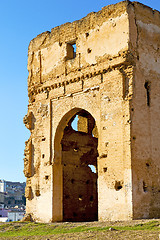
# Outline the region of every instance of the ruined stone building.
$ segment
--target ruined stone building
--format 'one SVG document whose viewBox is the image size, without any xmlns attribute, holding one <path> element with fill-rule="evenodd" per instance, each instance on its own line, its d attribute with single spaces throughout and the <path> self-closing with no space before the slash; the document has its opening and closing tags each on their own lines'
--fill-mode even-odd
<svg viewBox="0 0 160 240">
<path fill-rule="evenodd" d="M 114 5 L 107 6 L 97 13 L 91 13 L 80 20 L 53 28 L 50 32 L 44 32 L 30 42 L 28 53 L 28 89 L 29 99 L 28 112 L 24 119 L 24 123 L 31 133 L 30 138 L 26 143 L 24 165 L 24 173 L 27 178 L 26 184 L 27 212 L 34 220 L 43 222 L 62 221 L 122 220 L 144 218 L 153 218 L 160 217 L 160 110 L 160 13 L 137 2 L 124 1 Z M 92 170 L 94 165 L 96 172 Z"/>
</svg>

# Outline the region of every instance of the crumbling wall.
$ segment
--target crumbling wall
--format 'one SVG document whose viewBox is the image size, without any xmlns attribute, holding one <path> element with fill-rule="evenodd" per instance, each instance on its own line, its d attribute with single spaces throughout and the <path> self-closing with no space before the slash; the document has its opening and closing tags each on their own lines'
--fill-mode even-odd
<svg viewBox="0 0 160 240">
<path fill-rule="evenodd" d="M 128 31 L 128 18 L 126 10 L 126 3 L 119 3 L 116 8 L 114 5 L 104 7 L 101 12 L 87 14 L 87 17 L 72 23 L 67 23 L 58 27 L 54 28 L 49 32 L 42 33 L 30 42 L 28 54 L 28 66 L 29 74 L 28 81 L 29 93 L 30 99 L 33 93 L 39 93 L 43 91 L 44 87 L 50 87 L 53 89 L 66 85 L 64 80 L 66 75 L 70 75 L 70 78 L 74 78 L 76 71 L 77 76 L 81 74 L 77 72 L 92 65 L 108 60 L 112 62 L 114 58 L 124 51 L 128 49 L 128 42 L 129 38 Z M 68 47 L 74 44 L 76 44 L 76 54 L 74 58 L 70 58 L 72 54 L 68 51 Z M 123 31 L 122 33 L 121 26 L 123 26 Z M 64 91 L 68 89 L 69 85 Z"/>
<path fill-rule="evenodd" d="M 129 36 L 129 22 L 127 10 L 128 2 L 123 2 L 118 4 L 105 7 L 100 12 L 88 14 L 85 18 L 72 23 L 68 23 L 41 34 L 30 42 L 28 54 L 28 67 L 29 73 L 28 82 L 29 102 L 28 113 L 24 120 L 31 133 L 30 142 L 26 144 L 25 172 L 27 179 L 26 193 L 27 201 L 27 213 L 32 215 L 33 220 L 46 222 L 53 221 L 73 220 L 73 212 L 77 214 L 74 219 L 81 220 L 97 220 L 97 207 L 99 219 L 124 219 L 131 217 L 131 189 L 127 187 L 131 185 L 130 174 L 130 147 L 128 139 L 130 126 L 127 122 L 129 118 L 129 110 L 128 97 L 133 94 L 130 85 L 132 70 L 132 56 L 128 50 Z M 86 159 L 93 158 L 90 147 L 86 142 L 98 138 L 98 146 L 94 148 L 100 153 L 97 162 L 98 171 L 95 175 L 85 162 L 80 162 L 80 158 L 87 152 Z M 64 130 L 72 117 L 81 110 L 78 122 L 78 128 L 79 132 L 73 133 L 69 136 L 64 134 Z M 65 151 L 66 137 L 75 139 L 84 151 L 75 153 L 71 156 L 72 149 Z M 70 195 L 67 189 L 69 189 L 78 201 L 79 208 L 72 212 L 68 209 L 66 196 Z M 68 181 L 72 174 L 75 175 L 77 185 L 72 189 Z M 85 119 L 84 109 L 92 116 L 90 125 Z M 77 171 L 73 162 L 77 153 L 79 161 Z M 91 181 L 82 188 L 80 178 Z M 80 209 L 84 201 L 87 206 L 84 210 Z M 98 173 L 98 186 L 95 185 Z M 77 193 L 80 187 L 83 193 Z M 73 49 L 76 44 L 76 53 Z M 79 133 L 83 129 L 84 134 Z M 120 206 L 123 210 L 119 212 Z"/>
<path fill-rule="evenodd" d="M 24 172 L 27 178 L 26 194 L 27 200 L 27 214 L 31 214 L 32 219 L 45 222 L 71 220 L 93 220 L 97 213 L 97 191 L 98 193 L 98 220 L 122 220 L 145 217 L 159 216 L 159 165 L 158 161 L 159 151 L 158 145 L 159 141 L 159 93 L 158 79 L 159 75 L 159 13 L 137 3 L 125 1 L 114 5 L 107 6 L 97 13 L 91 13 L 81 20 L 65 24 L 41 34 L 30 42 L 28 54 L 28 90 L 29 100 L 28 113 L 24 120 L 31 133 L 30 139 L 26 143 Z M 93 162 L 98 151 L 97 166 L 98 171 L 94 175 L 88 166 L 88 158 Z M 78 112 L 78 130 L 67 130 L 74 117 Z M 90 185 L 82 184 L 80 180 L 85 180 L 90 176 Z M 97 187 L 93 184 L 98 176 Z M 91 195 L 95 201 L 90 201 Z M 89 210 L 94 214 L 89 216 Z M 83 201 L 87 207 L 84 209 Z M 82 194 L 78 190 L 82 188 Z M 71 203 L 74 209 L 70 209 Z"/>
<path fill-rule="evenodd" d="M 33 220 L 42 221 L 52 221 L 52 209 L 51 204 L 52 206 L 51 181 L 51 175 L 52 171 L 50 165 L 50 151 L 48 147 L 50 139 L 50 135 L 48 127 L 49 123 L 50 123 L 49 112 L 50 111 L 48 103 L 42 101 L 35 104 L 30 104 L 29 107 L 27 116 L 24 117 L 24 122 L 32 134 L 26 144 L 24 163 L 24 173 L 27 178 L 26 185 L 26 189 L 25 194 L 27 202 L 26 205 L 26 211 L 33 216 Z M 46 197 L 48 204 L 44 204 Z M 45 216 L 43 216 L 43 211 L 45 211 Z M 39 212 L 39 214 L 35 213 Z M 41 201 L 38 200 L 41 199 Z"/>
<path fill-rule="evenodd" d="M 134 3 L 134 7 L 136 32 L 136 42 L 137 48 L 136 65 L 134 83 L 134 96 L 131 105 L 131 119 L 132 123 L 131 130 L 132 152 L 133 185 L 133 213 L 134 218 L 156 218 L 160 216 L 160 205 L 159 201 L 160 193 L 160 188 L 159 184 L 160 180 L 160 167 L 159 162 L 160 150 L 159 146 L 160 136 L 159 121 L 160 123 L 159 107 L 160 97 L 159 93 L 160 89 L 159 81 L 160 77 L 160 70 L 159 66 L 160 60 L 160 44 L 159 40 L 160 36 L 160 16 L 159 12 L 139 3 Z"/>
</svg>

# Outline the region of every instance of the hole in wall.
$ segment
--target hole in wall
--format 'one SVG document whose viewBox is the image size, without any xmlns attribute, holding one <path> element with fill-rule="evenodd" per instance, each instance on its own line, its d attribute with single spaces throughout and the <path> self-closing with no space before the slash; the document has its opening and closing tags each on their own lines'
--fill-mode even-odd
<svg viewBox="0 0 160 240">
<path fill-rule="evenodd" d="M 45 141 L 47 139 L 44 137 L 43 136 L 42 141 Z"/>
<path fill-rule="evenodd" d="M 40 196 L 40 189 L 39 184 L 36 184 L 35 194 L 37 197 Z"/>
<path fill-rule="evenodd" d="M 77 114 L 71 124 L 71 125 L 73 129 L 73 130 L 77 131 L 78 129 L 77 125 L 78 121 L 78 116 Z"/>
<path fill-rule="evenodd" d="M 105 145 L 105 147 L 108 147 L 109 143 L 110 142 L 106 142 Z"/>
<path fill-rule="evenodd" d="M 45 154 L 42 154 L 42 158 L 46 157 L 45 156 Z"/>
<path fill-rule="evenodd" d="M 107 172 L 107 167 L 104 167 L 103 169 L 104 173 Z"/>
<path fill-rule="evenodd" d="M 90 167 L 91 171 L 95 173 L 96 173 L 96 167 L 94 165 L 90 165 L 89 163 L 88 167 Z"/>
<path fill-rule="evenodd" d="M 148 191 L 148 189 L 147 185 L 143 180 L 143 191 L 146 192 Z"/>
<path fill-rule="evenodd" d="M 45 180 L 48 180 L 49 178 L 49 176 L 47 174 L 45 177 Z"/>
<path fill-rule="evenodd" d="M 122 189 L 123 186 L 122 185 L 121 181 L 115 181 L 115 190 L 118 191 L 121 189 Z"/>
<path fill-rule="evenodd" d="M 92 49 L 88 48 L 87 51 L 89 53 L 91 53 Z"/>
<path fill-rule="evenodd" d="M 86 114 L 86 112 L 85 111 L 81 111 L 81 112 L 75 115 L 70 121 L 71 126 L 73 130 L 86 133 L 90 133 L 93 137 L 97 138 L 98 136 L 98 132 L 97 127 L 94 120 L 90 114 Z"/>
<path fill-rule="evenodd" d="M 147 161 L 146 166 L 149 167 L 150 167 L 150 165 Z"/>
<path fill-rule="evenodd" d="M 67 43 L 66 47 L 67 53 L 66 59 L 69 60 L 70 59 L 74 59 L 76 56 L 76 49 L 77 51 L 76 42 L 75 41 Z"/>
<path fill-rule="evenodd" d="M 100 159 L 103 158 L 107 158 L 107 154 L 103 153 L 100 155 Z"/>
<path fill-rule="evenodd" d="M 75 147 L 74 150 L 74 152 L 78 152 L 78 147 Z"/>
<path fill-rule="evenodd" d="M 77 47 L 75 42 L 73 45 L 72 43 L 72 45 L 74 52 L 74 59 L 76 57 L 76 53 Z"/>
<path fill-rule="evenodd" d="M 148 81 L 146 82 L 145 82 L 144 86 L 146 90 L 147 98 L 147 106 L 150 106 L 150 89 L 151 91 L 150 87 L 150 83 Z"/>
<path fill-rule="evenodd" d="M 86 39 L 89 35 L 89 34 L 87 31 L 86 35 Z"/>
<path fill-rule="evenodd" d="M 40 196 L 40 191 L 41 190 L 37 189 L 35 190 L 35 194 L 37 197 Z"/>
<path fill-rule="evenodd" d="M 74 179 L 71 179 L 71 180 L 72 185 L 75 181 Z"/>
</svg>

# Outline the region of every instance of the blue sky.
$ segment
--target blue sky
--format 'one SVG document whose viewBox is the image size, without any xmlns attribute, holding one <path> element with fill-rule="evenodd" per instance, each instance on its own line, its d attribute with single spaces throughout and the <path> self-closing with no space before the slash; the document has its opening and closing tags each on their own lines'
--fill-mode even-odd
<svg viewBox="0 0 160 240">
<path fill-rule="evenodd" d="M 49 31 L 53 28 L 66 22 L 71 22 L 79 19 L 94 11 L 99 11 L 103 6 L 120 2 L 116 0 L 83 0 L 79 1 L 65 0 L 58 1 L 52 0 L 7 0 L 0 2 L 0 31 L 1 35 L 0 40 L 0 134 L 0 179 L 15 181 L 25 181 L 25 178 L 23 174 L 23 155 L 25 142 L 29 137 L 29 132 L 23 124 L 23 118 L 27 111 L 28 98 L 27 93 L 27 79 L 28 75 L 27 66 L 27 54 L 29 42 L 39 34 L 45 31 Z M 144 0 L 140 2 L 160 11 L 160 0 Z"/>
</svg>

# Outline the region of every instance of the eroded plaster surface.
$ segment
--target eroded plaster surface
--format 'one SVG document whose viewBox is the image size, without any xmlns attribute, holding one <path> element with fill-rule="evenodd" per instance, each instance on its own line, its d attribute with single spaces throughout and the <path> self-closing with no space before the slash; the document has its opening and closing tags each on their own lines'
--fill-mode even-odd
<svg viewBox="0 0 160 240">
<path fill-rule="evenodd" d="M 153 10 L 148 7 L 136 2 L 123 1 L 117 4 L 104 7 L 100 12 L 88 14 L 85 18 L 71 23 L 67 23 L 52 29 L 51 32 L 45 32 L 39 35 L 30 42 L 28 53 L 28 91 L 29 99 L 28 112 L 24 119 L 24 123 L 32 134 L 26 143 L 24 163 L 24 173 L 27 179 L 26 192 L 27 203 L 26 208 L 26 216 L 31 219 L 42 222 L 63 221 L 123 220 L 131 219 L 160 217 L 160 205 L 159 200 L 160 190 L 159 183 L 160 179 L 159 152 L 160 130 L 159 126 L 160 118 L 159 112 L 160 92 L 159 77 L 160 45 L 159 41 L 160 33 L 160 15 L 158 11 Z M 77 128 L 73 128 L 74 119 L 76 119 Z"/>
</svg>

